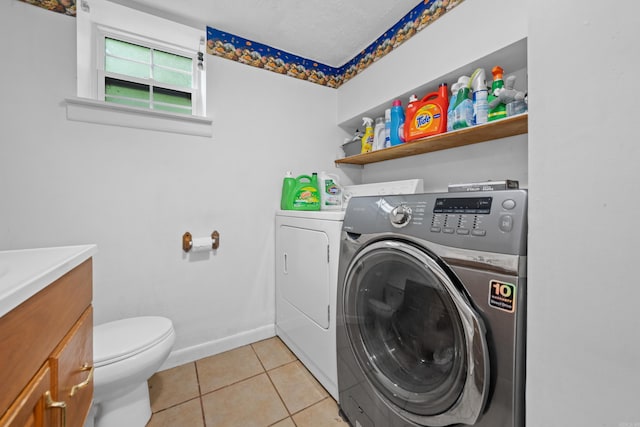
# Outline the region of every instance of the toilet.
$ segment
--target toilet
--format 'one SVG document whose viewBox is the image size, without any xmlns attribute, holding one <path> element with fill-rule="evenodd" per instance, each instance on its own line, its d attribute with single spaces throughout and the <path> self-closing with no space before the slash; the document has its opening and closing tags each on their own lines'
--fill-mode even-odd
<svg viewBox="0 0 640 427">
<path fill-rule="evenodd" d="M 172 322 L 167 317 L 149 317 L 128 318 L 94 326 L 94 398 L 92 410 L 93 422 L 94 427 L 144 427 L 151 417 L 151 411 L 147 381 L 161 366 L 167 358 L 175 341 L 175 333 Z"/>
</svg>

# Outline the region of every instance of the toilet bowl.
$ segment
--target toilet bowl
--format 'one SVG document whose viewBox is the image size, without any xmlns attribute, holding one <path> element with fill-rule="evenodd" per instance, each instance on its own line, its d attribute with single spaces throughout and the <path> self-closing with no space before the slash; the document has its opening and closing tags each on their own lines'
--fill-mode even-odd
<svg viewBox="0 0 640 427">
<path fill-rule="evenodd" d="M 147 381 L 160 367 L 166 360 L 175 341 L 175 334 L 171 320 L 161 317 L 135 317 L 94 326 L 94 399 L 92 411 L 95 427 L 144 427 L 151 416 L 151 412 Z"/>
</svg>

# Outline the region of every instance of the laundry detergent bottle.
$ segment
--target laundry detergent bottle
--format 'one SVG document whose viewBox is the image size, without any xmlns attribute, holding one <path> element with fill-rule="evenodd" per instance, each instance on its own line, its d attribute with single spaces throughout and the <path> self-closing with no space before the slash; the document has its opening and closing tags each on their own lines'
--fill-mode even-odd
<svg viewBox="0 0 640 427">
<path fill-rule="evenodd" d="M 338 175 L 327 173 L 323 171 L 318 176 L 321 199 L 321 210 L 340 210 L 342 207 L 342 188 L 339 183 Z"/>
<path fill-rule="evenodd" d="M 285 176 L 283 180 L 280 209 L 285 210 L 291 210 L 292 208 L 293 197 L 292 193 L 296 185 L 296 181 L 293 176 L 291 171 L 288 171 Z"/>
<path fill-rule="evenodd" d="M 390 145 L 393 146 L 399 145 L 404 142 L 403 129 L 404 125 L 405 117 L 404 111 L 402 107 L 402 102 L 399 100 L 395 100 L 392 105 L 391 112 L 391 120 L 390 141 Z"/>
<path fill-rule="evenodd" d="M 317 173 L 313 173 L 312 176 L 305 175 L 301 175 L 295 178 L 295 185 L 292 194 L 291 210 L 314 211 L 320 210 L 320 195 L 318 187 L 318 180 Z"/>
<path fill-rule="evenodd" d="M 407 108 L 406 120 L 404 127 L 404 137 L 407 142 L 445 132 L 447 127 L 448 91 L 446 82 L 439 85 L 438 91 L 427 94 L 421 100 L 411 102 Z"/>
<path fill-rule="evenodd" d="M 473 126 L 473 105 L 470 96 L 470 88 L 468 87 L 469 77 L 463 75 L 459 80 L 459 88 L 457 93 L 455 102 L 452 109 L 452 123 L 448 124 L 454 130 L 462 129 Z"/>
<path fill-rule="evenodd" d="M 391 109 L 386 109 L 385 112 L 385 135 L 384 148 L 387 148 L 391 146 L 390 138 L 391 132 Z"/>
</svg>

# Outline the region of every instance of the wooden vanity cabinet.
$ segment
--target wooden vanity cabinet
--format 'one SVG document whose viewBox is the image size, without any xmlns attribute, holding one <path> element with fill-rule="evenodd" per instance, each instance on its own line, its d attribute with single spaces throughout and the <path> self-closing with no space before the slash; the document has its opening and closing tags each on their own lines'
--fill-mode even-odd
<svg viewBox="0 0 640 427">
<path fill-rule="evenodd" d="M 51 374 L 48 364 L 45 364 L 21 393 L 0 422 L 1 426 L 19 427 L 28 426 L 41 426 L 45 427 L 54 426 L 52 416 L 53 408 L 47 408 L 46 397 L 46 393 L 50 393 L 51 387 Z"/>
<path fill-rule="evenodd" d="M 82 427 L 89 411 L 93 393 L 93 325 L 91 301 L 92 297 L 92 259 L 85 261 L 21 304 L 0 319 L 0 427 L 21 427 L 25 426 L 42 427 Z"/>
</svg>

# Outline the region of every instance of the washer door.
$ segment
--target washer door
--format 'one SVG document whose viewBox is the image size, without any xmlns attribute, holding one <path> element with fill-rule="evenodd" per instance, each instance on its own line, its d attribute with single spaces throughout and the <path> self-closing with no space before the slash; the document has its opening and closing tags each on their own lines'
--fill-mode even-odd
<svg viewBox="0 0 640 427">
<path fill-rule="evenodd" d="M 352 351 L 371 385 L 389 406 L 404 417 L 421 425 L 440 426 L 458 423 L 474 424 L 482 412 L 488 390 L 489 364 L 484 325 L 467 300 L 444 270 L 429 254 L 409 244 L 396 241 L 380 241 L 370 245 L 357 254 L 348 268 L 344 284 L 343 314 Z"/>
</svg>

